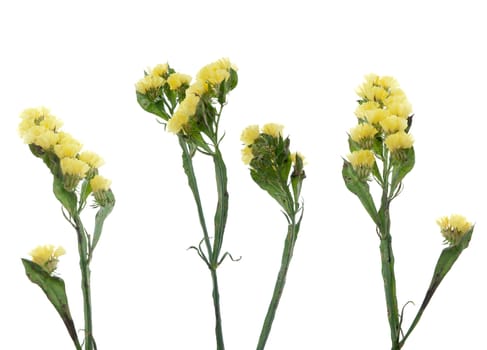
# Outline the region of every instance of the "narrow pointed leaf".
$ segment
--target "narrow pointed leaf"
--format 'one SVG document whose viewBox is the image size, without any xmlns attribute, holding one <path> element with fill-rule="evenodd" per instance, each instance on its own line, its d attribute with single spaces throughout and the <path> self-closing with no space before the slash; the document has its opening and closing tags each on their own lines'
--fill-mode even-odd
<svg viewBox="0 0 487 350">
<path fill-rule="evenodd" d="M 392 175 L 391 184 L 391 192 L 394 192 L 398 185 L 409 172 L 413 169 L 415 162 L 415 156 L 414 147 L 406 150 L 405 154 L 406 156 L 405 160 L 394 164 Z"/>
<path fill-rule="evenodd" d="M 64 187 L 63 181 L 58 177 L 55 176 L 53 183 L 53 191 L 56 197 L 59 201 L 68 211 L 72 215 L 76 212 L 77 202 L 77 198 L 75 193 L 67 191 Z"/>
<path fill-rule="evenodd" d="M 38 285 L 43 291 L 62 319 L 67 329 L 69 334 L 77 349 L 82 349 L 78 339 L 75 325 L 70 313 L 64 282 L 61 278 L 50 275 L 37 264 L 27 259 L 22 259 L 26 274 L 31 282 Z"/>
<path fill-rule="evenodd" d="M 156 115 L 167 121 L 169 120 L 170 116 L 165 112 L 163 100 L 156 102 L 152 101 L 144 94 L 137 92 L 136 94 L 138 103 L 144 110 L 148 112 Z"/>
<path fill-rule="evenodd" d="M 350 163 L 344 160 L 344 162 L 342 170 L 342 174 L 346 187 L 359 198 L 364 207 L 370 216 L 377 225 L 379 225 L 379 220 L 377 210 L 369 189 L 368 183 L 365 181 L 361 181 Z"/>
<path fill-rule="evenodd" d="M 113 194 L 111 190 L 107 191 L 107 196 L 110 196 L 110 199 L 106 205 L 101 207 L 98 211 L 95 218 L 95 225 L 93 235 L 93 239 L 91 247 L 92 252 L 94 250 L 101 236 L 102 231 L 104 222 L 113 209 L 115 203 L 115 199 Z"/>
</svg>

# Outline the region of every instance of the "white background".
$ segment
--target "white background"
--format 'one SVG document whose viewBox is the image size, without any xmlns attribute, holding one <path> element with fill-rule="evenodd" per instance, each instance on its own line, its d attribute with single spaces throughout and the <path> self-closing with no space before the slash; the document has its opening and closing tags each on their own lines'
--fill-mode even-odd
<svg viewBox="0 0 487 350">
<path fill-rule="evenodd" d="M 98 152 L 107 161 L 101 173 L 112 179 L 117 205 L 108 220 L 92 264 L 92 284 L 95 334 L 99 349 L 215 349 L 210 274 L 194 252 L 185 249 L 199 242 L 201 236 L 193 202 L 181 165 L 180 150 L 175 136 L 168 133 L 136 103 L 134 85 L 147 66 L 168 62 L 176 69 L 194 76 L 201 66 L 226 56 L 239 67 L 239 85 L 231 94 L 221 123 L 227 134 L 222 147 L 229 171 L 230 211 L 223 249 L 243 258 L 239 263 L 225 262 L 219 270 L 224 331 L 227 350 L 254 349 L 280 262 L 286 224 L 277 204 L 254 184 L 240 158 L 240 132 L 248 124 L 283 123 L 295 149 L 307 155 L 307 177 L 304 186 L 305 215 L 282 299 L 266 349 L 390 349 L 377 236 L 373 225 L 356 197 L 347 191 L 341 178 L 342 157 L 347 154 L 346 132 L 355 125 L 355 88 L 369 72 L 396 77 L 411 101 L 415 114 L 413 129 L 417 159 L 415 168 L 406 178 L 404 191 L 391 206 L 399 304 L 412 300 L 417 306 L 407 306 L 404 327 L 408 326 L 427 289 L 437 257 L 443 247 L 435 218 L 459 212 L 477 224 L 472 242 L 441 285 L 404 349 L 485 349 L 486 305 L 485 141 L 486 23 L 480 1 L 292 1 L 206 1 L 82 1 L 13 1 L 0 4 L 0 98 L 2 109 L 1 145 L 0 290 L 0 349 L 68 349 L 73 347 L 61 321 L 39 288 L 27 281 L 20 261 L 36 244 L 62 244 L 69 254 L 62 258 L 58 273 L 66 280 L 72 310 L 78 329 L 83 327 L 75 233 L 64 219 L 51 190 L 51 176 L 40 160 L 33 157 L 16 132 L 21 110 L 44 105 L 65 122 L 63 129 L 82 141 L 86 149 Z M 207 158 L 195 161 L 210 222 L 214 207 L 213 176 Z"/>
</svg>

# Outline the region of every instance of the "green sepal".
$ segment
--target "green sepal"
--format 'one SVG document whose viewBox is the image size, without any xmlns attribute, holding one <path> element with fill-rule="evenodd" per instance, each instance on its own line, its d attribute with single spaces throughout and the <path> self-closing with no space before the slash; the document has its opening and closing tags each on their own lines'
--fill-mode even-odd
<svg viewBox="0 0 487 350">
<path fill-rule="evenodd" d="M 75 193 L 67 191 L 64 187 L 63 180 L 55 176 L 53 182 L 53 191 L 55 195 L 58 200 L 68 211 L 72 217 L 77 210 L 77 197 Z"/>
<path fill-rule="evenodd" d="M 392 194 L 406 175 L 413 169 L 415 162 L 415 155 L 414 148 L 412 147 L 408 149 L 400 150 L 398 151 L 402 153 L 401 156 L 401 160 L 393 160 L 393 166 L 391 182 L 391 190 Z"/>
<path fill-rule="evenodd" d="M 304 169 L 303 159 L 296 154 L 296 158 L 295 162 L 294 169 L 291 175 L 291 184 L 293 191 L 294 202 L 298 203 L 301 192 L 302 186 L 303 181 L 306 177 L 305 173 L 303 167 Z"/>
<path fill-rule="evenodd" d="M 115 202 L 115 198 L 110 188 L 106 193 L 108 199 L 107 203 L 103 206 L 101 206 L 97 213 L 95 217 L 95 225 L 93 233 L 93 238 L 91 246 L 91 252 L 93 252 L 101 236 L 104 222 L 113 209 Z"/>
<path fill-rule="evenodd" d="M 350 162 L 344 160 L 342 171 L 342 176 L 346 186 L 349 190 L 357 196 L 368 213 L 373 220 L 376 225 L 379 225 L 379 219 L 376 207 L 370 192 L 368 183 L 364 180 L 361 180 L 353 168 Z"/>
<path fill-rule="evenodd" d="M 43 269 L 38 264 L 26 259 L 21 259 L 27 276 L 31 282 L 38 285 L 43 291 L 62 319 L 67 329 L 69 334 L 77 349 L 81 349 L 75 325 L 71 315 L 66 294 L 64 281 L 60 278 L 55 276 L 52 276 Z"/>
<path fill-rule="evenodd" d="M 230 74 L 228 78 L 220 84 L 218 92 L 218 102 L 223 105 L 226 101 L 226 95 L 237 86 L 238 82 L 238 75 L 236 71 L 234 69 L 230 68 L 229 73 Z"/>
<path fill-rule="evenodd" d="M 148 96 L 139 92 L 136 92 L 137 100 L 139 104 L 144 110 L 148 112 L 156 115 L 167 121 L 171 118 L 170 117 L 166 112 L 164 106 L 164 101 L 165 100 L 161 99 L 157 101 L 153 101 L 147 97 Z"/>
</svg>

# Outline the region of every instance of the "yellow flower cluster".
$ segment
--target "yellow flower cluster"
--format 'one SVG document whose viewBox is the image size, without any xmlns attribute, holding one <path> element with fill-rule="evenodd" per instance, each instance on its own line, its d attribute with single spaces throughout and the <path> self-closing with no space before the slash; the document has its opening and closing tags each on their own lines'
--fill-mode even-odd
<svg viewBox="0 0 487 350">
<path fill-rule="evenodd" d="M 240 138 L 244 145 L 244 148 L 241 150 L 242 160 L 247 166 L 250 163 L 254 156 L 252 150 L 252 146 L 262 133 L 273 137 L 274 138 L 282 137 L 282 133 L 284 126 L 280 124 L 272 123 L 264 124 L 260 131 L 258 125 L 251 125 L 244 129 L 241 134 Z M 298 154 L 303 160 L 305 158 L 300 154 Z M 294 153 L 294 158 L 296 155 Z"/>
<path fill-rule="evenodd" d="M 47 273 L 52 274 L 56 270 L 59 259 L 59 257 L 65 254 L 64 248 L 60 246 L 56 248 L 52 245 L 45 245 L 43 246 L 39 246 L 32 250 L 29 254 L 32 258 L 32 261 L 42 267 Z"/>
<path fill-rule="evenodd" d="M 157 94 L 156 91 L 162 87 L 166 82 L 165 76 L 167 76 L 169 68 L 168 63 L 164 64 L 160 64 L 156 65 L 153 69 L 148 69 L 144 78 L 140 79 L 135 85 L 136 91 L 142 94 Z"/>
<path fill-rule="evenodd" d="M 26 109 L 20 114 L 21 121 L 19 127 L 19 132 L 25 143 L 39 147 L 44 152 L 48 152 L 53 154 L 58 158 L 66 190 L 73 191 L 76 187 L 80 180 L 88 176 L 90 178 L 97 174 L 97 170 L 104 162 L 102 158 L 95 153 L 87 151 L 80 153 L 82 145 L 79 141 L 75 139 L 69 134 L 58 130 L 62 127 L 62 122 L 52 115 L 47 108 L 43 107 Z"/>
<path fill-rule="evenodd" d="M 201 96 L 206 93 L 211 89 L 215 88 L 224 81 L 230 77 L 230 69 L 236 69 L 230 62 L 229 60 L 225 58 L 212 63 L 202 68 L 198 73 L 196 77 L 196 81 L 187 88 L 185 92 L 185 98 L 181 102 L 169 121 L 168 120 L 167 129 L 168 131 L 176 134 L 184 130 L 185 125 L 187 124 L 191 117 L 195 115 Z M 168 77 L 168 83 L 171 87 L 171 83 L 175 87 L 184 83 L 189 84 L 191 78 L 186 75 L 175 73 Z M 175 76 L 174 82 L 170 81 L 171 77 Z"/>
<path fill-rule="evenodd" d="M 446 242 L 452 245 L 456 245 L 467 232 L 471 229 L 472 225 L 464 216 L 457 214 L 451 214 L 453 215 L 441 217 L 437 220 L 437 224 L 440 226 L 441 232 Z"/>
<path fill-rule="evenodd" d="M 405 94 L 400 88 L 398 83 L 393 77 L 387 76 L 380 77 L 374 74 L 365 75 L 365 81 L 355 90 L 360 97 L 359 105 L 355 111 L 358 121 L 358 125 L 350 130 L 350 139 L 362 150 L 353 153 L 348 157 L 355 170 L 360 170 L 361 174 L 366 174 L 368 167 L 369 173 L 375 161 L 372 157 L 374 156 L 373 151 L 361 152 L 374 149 L 374 143 L 383 143 L 389 152 L 393 155 L 395 159 L 401 159 L 403 150 L 412 148 L 414 141 L 411 135 L 406 132 L 408 125 L 408 119 L 412 113 L 412 108 Z"/>
</svg>

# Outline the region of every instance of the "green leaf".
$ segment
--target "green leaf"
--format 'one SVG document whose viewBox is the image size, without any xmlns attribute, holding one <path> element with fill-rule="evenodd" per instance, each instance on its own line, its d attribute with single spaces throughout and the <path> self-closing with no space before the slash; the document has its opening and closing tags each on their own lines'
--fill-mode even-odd
<svg viewBox="0 0 487 350">
<path fill-rule="evenodd" d="M 70 313 L 64 282 L 61 278 L 50 275 L 37 264 L 27 259 L 21 259 L 27 276 L 31 282 L 38 285 L 43 291 L 62 319 L 67 329 L 69 334 L 77 349 L 82 349 L 78 339 L 75 325 Z"/>
<path fill-rule="evenodd" d="M 53 191 L 56 197 L 63 206 L 67 209 L 71 216 L 74 216 L 74 213 L 76 213 L 77 199 L 76 193 L 67 191 L 64 187 L 63 181 L 59 178 L 55 176 L 53 183 Z"/>
<path fill-rule="evenodd" d="M 101 236 L 104 222 L 113 209 L 115 203 L 115 199 L 112 191 L 110 190 L 105 194 L 110 197 L 105 206 L 101 206 L 97 213 L 95 217 L 95 225 L 93 235 L 93 240 L 91 246 L 91 252 L 93 252 Z"/>
<path fill-rule="evenodd" d="M 82 183 L 80 193 L 80 197 L 79 202 L 80 200 L 79 206 L 79 210 L 81 210 L 84 206 L 88 197 L 92 192 L 91 186 L 89 180 L 85 179 Z"/>
<path fill-rule="evenodd" d="M 137 100 L 139 104 L 142 108 L 148 112 L 156 115 L 167 121 L 171 118 L 170 117 L 165 111 L 164 104 L 163 100 L 162 100 L 155 102 L 151 100 L 144 94 L 137 92 L 136 91 Z"/>
<path fill-rule="evenodd" d="M 214 218 L 214 225 L 215 235 L 213 247 L 214 247 L 212 254 L 212 262 L 218 261 L 220 252 L 223 242 L 224 233 L 228 215 L 229 195 L 227 189 L 227 173 L 225 164 L 219 149 L 217 149 L 213 157 L 217 187 L 218 196 L 218 200 Z"/>
<path fill-rule="evenodd" d="M 362 204 L 373 220 L 376 225 L 379 225 L 379 220 L 377 210 L 369 189 L 368 183 L 365 181 L 360 180 L 360 179 L 353 168 L 350 162 L 344 160 L 342 171 L 342 176 L 344 180 L 346 187 L 359 198 Z"/>
<path fill-rule="evenodd" d="M 397 160 L 393 160 L 393 166 L 391 184 L 391 193 L 394 193 L 396 188 L 407 174 L 413 169 L 415 162 L 415 156 L 414 147 L 409 149 L 405 149 L 403 153 L 404 159 L 400 161 Z"/>
</svg>

